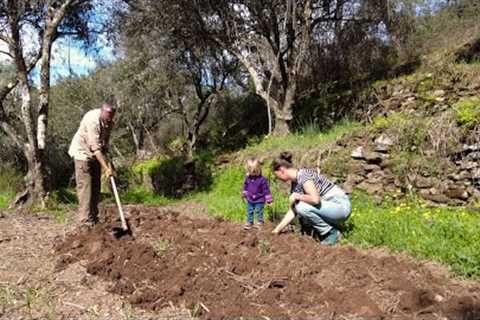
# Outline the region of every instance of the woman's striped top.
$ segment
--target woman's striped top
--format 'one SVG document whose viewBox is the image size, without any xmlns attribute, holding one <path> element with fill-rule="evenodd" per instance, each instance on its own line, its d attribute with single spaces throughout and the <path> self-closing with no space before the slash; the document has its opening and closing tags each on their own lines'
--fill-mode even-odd
<svg viewBox="0 0 480 320">
<path fill-rule="evenodd" d="M 303 186 L 306 181 L 312 181 L 314 184 L 320 196 L 321 197 L 325 196 L 333 187 L 334 189 L 335 184 L 328 180 L 325 176 L 318 174 L 317 170 L 313 169 L 303 168 L 298 170 L 297 175 L 296 181 L 292 182 L 291 193 L 295 192 L 296 193 L 304 194 L 306 193 Z"/>
</svg>

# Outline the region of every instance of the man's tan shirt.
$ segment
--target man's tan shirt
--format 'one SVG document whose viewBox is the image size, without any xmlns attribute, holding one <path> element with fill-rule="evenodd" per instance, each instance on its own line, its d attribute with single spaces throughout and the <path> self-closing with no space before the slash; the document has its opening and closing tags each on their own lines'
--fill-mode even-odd
<svg viewBox="0 0 480 320">
<path fill-rule="evenodd" d="M 112 128 L 112 124 L 108 125 L 101 121 L 100 117 L 101 109 L 93 109 L 85 114 L 80 123 L 80 125 L 72 141 L 68 152 L 70 156 L 76 160 L 80 160 L 85 161 L 94 159 L 97 152 L 105 152 L 109 142 L 110 135 Z"/>
</svg>

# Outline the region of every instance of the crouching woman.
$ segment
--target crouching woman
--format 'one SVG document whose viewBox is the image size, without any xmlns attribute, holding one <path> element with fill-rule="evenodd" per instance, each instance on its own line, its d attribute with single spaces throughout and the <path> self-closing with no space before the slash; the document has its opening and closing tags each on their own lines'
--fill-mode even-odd
<svg viewBox="0 0 480 320">
<path fill-rule="evenodd" d="M 334 245 L 339 239 L 341 235 L 340 230 L 340 225 L 349 218 L 351 210 L 351 206 L 349 198 L 342 189 L 330 181 L 324 176 L 319 174 L 316 169 L 300 168 L 296 168 L 292 162 L 292 154 L 288 152 L 282 152 L 279 157 L 272 162 L 272 170 L 277 178 L 285 182 L 291 182 L 291 191 L 289 199 L 290 209 L 272 232 L 278 234 L 298 216 L 301 226 L 303 234 L 307 234 L 318 240 L 323 244 L 330 245 Z"/>
</svg>

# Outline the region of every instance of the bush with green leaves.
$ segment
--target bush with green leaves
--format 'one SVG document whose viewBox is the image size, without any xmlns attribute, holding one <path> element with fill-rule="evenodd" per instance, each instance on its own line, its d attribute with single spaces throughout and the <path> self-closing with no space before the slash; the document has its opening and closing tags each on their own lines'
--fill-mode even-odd
<svg viewBox="0 0 480 320">
<path fill-rule="evenodd" d="M 455 107 L 457 118 L 458 123 L 463 126 L 467 128 L 471 129 L 479 125 L 480 125 L 480 98 L 470 98 L 468 99 L 463 99 L 456 103 L 454 107 Z"/>
<path fill-rule="evenodd" d="M 208 187 L 211 182 L 211 173 L 209 159 L 204 157 L 198 156 L 193 159 L 189 159 L 182 156 L 176 156 L 172 157 L 166 156 L 161 156 L 156 158 L 141 162 L 133 166 L 132 170 L 135 182 L 137 186 L 142 184 L 145 179 L 150 180 L 155 193 L 168 198 L 177 198 L 188 192 Z"/>
</svg>

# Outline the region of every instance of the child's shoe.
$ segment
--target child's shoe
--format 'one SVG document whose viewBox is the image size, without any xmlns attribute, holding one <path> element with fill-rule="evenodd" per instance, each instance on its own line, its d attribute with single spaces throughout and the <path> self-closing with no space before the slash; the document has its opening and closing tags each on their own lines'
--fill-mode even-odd
<svg viewBox="0 0 480 320">
<path fill-rule="evenodd" d="M 252 224 L 248 223 L 246 223 L 243 227 L 244 230 L 250 230 L 252 228 Z"/>
<path fill-rule="evenodd" d="M 256 224 L 255 227 L 255 228 L 259 229 L 259 230 L 263 228 L 264 224 L 263 222 L 260 222 Z"/>
</svg>

